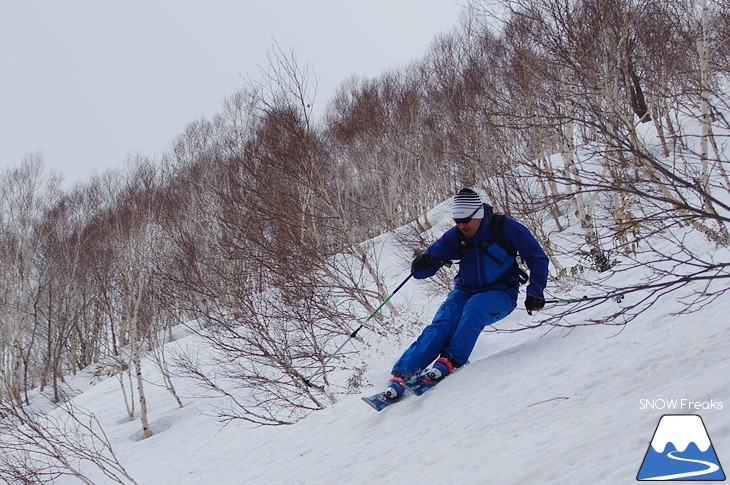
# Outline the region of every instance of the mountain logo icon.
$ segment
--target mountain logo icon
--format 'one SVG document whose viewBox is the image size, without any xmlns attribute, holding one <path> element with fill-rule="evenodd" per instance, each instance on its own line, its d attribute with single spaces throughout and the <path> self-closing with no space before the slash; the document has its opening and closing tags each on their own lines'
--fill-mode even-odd
<svg viewBox="0 0 730 485">
<path fill-rule="evenodd" d="M 685 480 L 702 481 L 724 481 L 726 477 L 720 464 L 703 421 L 699 415 L 664 415 L 660 419 L 637 476 L 637 481 L 681 481 Z"/>
</svg>

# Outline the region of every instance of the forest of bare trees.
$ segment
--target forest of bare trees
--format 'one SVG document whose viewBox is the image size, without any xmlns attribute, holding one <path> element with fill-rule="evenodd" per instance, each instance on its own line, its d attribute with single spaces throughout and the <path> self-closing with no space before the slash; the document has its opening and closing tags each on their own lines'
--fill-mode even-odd
<svg viewBox="0 0 730 485">
<path fill-rule="evenodd" d="M 98 375 L 118 378 L 129 419 L 138 419 L 146 437 L 155 433 L 147 421 L 143 357 L 153 357 L 180 407 L 185 405 L 169 376 L 176 374 L 195 378 L 210 394 L 230 397 L 231 406 L 220 415 L 263 425 L 292 423 L 338 399 L 330 387 L 331 351 L 393 290 L 384 282 L 380 256 L 367 241 L 416 220 L 417 231 L 405 242 L 414 253 L 428 243 L 419 236 L 432 225 L 427 212 L 463 186 L 476 187 L 499 211 L 515 216 L 531 228 L 550 255 L 555 288 L 586 270 L 596 274 L 596 296 L 564 310 L 573 313 L 619 296 L 636 295 L 633 303 L 607 312 L 601 323 L 628 322 L 664 293 L 706 280 L 705 290 L 686 301 L 688 311 L 726 290 L 730 262 L 707 258 L 682 243 L 687 231 L 701 231 L 708 246 L 730 244 L 730 163 L 727 158 L 730 135 L 730 2 L 724 0 L 484 0 L 471 2 L 458 28 L 435 39 L 423 59 L 373 79 L 345 79 L 323 113 L 315 112 L 316 75 L 289 51 L 275 47 L 261 76 L 227 98 L 218 116 L 190 123 L 158 160 L 130 155 L 123 170 L 105 173 L 67 190 L 46 169 L 41 155 L 31 154 L 0 176 L 0 419 L 22 425 L 30 390 L 39 388 L 60 404 L 66 400 L 64 379 L 93 365 Z M 213 353 L 167 356 L 161 350 L 179 324 L 186 324 L 214 349 Z M 601 276 L 621 258 L 624 271 L 641 268 L 647 279 L 619 288 L 602 284 Z M 367 323 L 369 330 L 387 334 L 392 306 Z M 538 323 L 560 325 L 560 312 Z M 570 227 L 574 237 L 556 237 Z"/>
</svg>

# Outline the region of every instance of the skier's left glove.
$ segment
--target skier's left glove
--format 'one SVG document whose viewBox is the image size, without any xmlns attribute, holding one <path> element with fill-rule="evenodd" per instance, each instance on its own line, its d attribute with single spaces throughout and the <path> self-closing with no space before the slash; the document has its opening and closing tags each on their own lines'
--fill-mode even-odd
<svg viewBox="0 0 730 485">
<path fill-rule="evenodd" d="M 423 253 L 414 259 L 412 263 L 411 269 L 413 273 L 424 271 L 432 267 L 433 260 L 431 255 L 427 253 Z"/>
<path fill-rule="evenodd" d="M 545 300 L 543 296 L 534 295 L 528 294 L 525 302 L 525 306 L 529 314 L 533 311 L 537 311 L 545 307 Z"/>
</svg>

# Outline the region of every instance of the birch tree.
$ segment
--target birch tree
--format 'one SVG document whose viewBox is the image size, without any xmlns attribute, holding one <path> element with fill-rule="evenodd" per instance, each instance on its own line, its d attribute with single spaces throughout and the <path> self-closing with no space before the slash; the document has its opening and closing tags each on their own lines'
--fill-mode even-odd
<svg viewBox="0 0 730 485">
<path fill-rule="evenodd" d="M 115 346 L 121 369 L 128 369 L 134 382 L 143 434 L 145 438 L 152 436 L 148 414 L 148 407 L 142 363 L 145 345 L 151 332 L 158 331 L 156 316 L 145 309 L 154 295 L 154 273 L 155 255 L 160 253 L 162 240 L 155 221 L 160 202 L 154 197 L 158 184 L 155 167 L 144 159 L 134 159 L 126 181 L 111 177 L 106 181 L 109 198 L 115 201 L 106 214 L 102 214 L 98 223 L 104 234 L 100 249 L 111 254 L 109 271 L 106 275 L 107 280 L 102 299 L 107 303 L 104 307 L 108 319 L 115 327 L 114 334 L 118 342 Z M 120 374 L 120 384 L 124 382 Z"/>
<path fill-rule="evenodd" d="M 0 402 L 4 397 L 19 404 L 32 384 L 31 375 L 37 338 L 36 313 L 33 308 L 38 295 L 39 279 L 39 255 L 46 236 L 39 226 L 44 213 L 58 195 L 58 179 L 45 175 L 42 157 L 36 154 L 27 156 L 18 168 L 7 170 L 0 179 L 0 213 L 2 225 L 0 229 L 0 262 L 4 279 L 0 310 L 0 382 Z"/>
</svg>

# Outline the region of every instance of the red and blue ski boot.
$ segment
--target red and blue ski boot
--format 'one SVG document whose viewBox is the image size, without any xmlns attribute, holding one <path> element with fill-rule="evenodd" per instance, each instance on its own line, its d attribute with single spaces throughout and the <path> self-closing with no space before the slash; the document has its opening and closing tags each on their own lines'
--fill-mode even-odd
<svg viewBox="0 0 730 485">
<path fill-rule="evenodd" d="M 381 411 L 386 407 L 400 400 L 403 396 L 406 388 L 404 380 L 402 378 L 393 376 L 389 381 L 386 390 L 371 396 L 362 397 L 361 399 L 367 403 L 377 411 Z"/>
<path fill-rule="evenodd" d="M 454 370 L 454 366 L 446 357 L 441 357 L 435 361 L 432 367 L 428 368 L 421 374 L 405 382 L 405 386 L 407 390 L 416 395 L 419 396 L 426 392 L 442 380 Z"/>
</svg>

